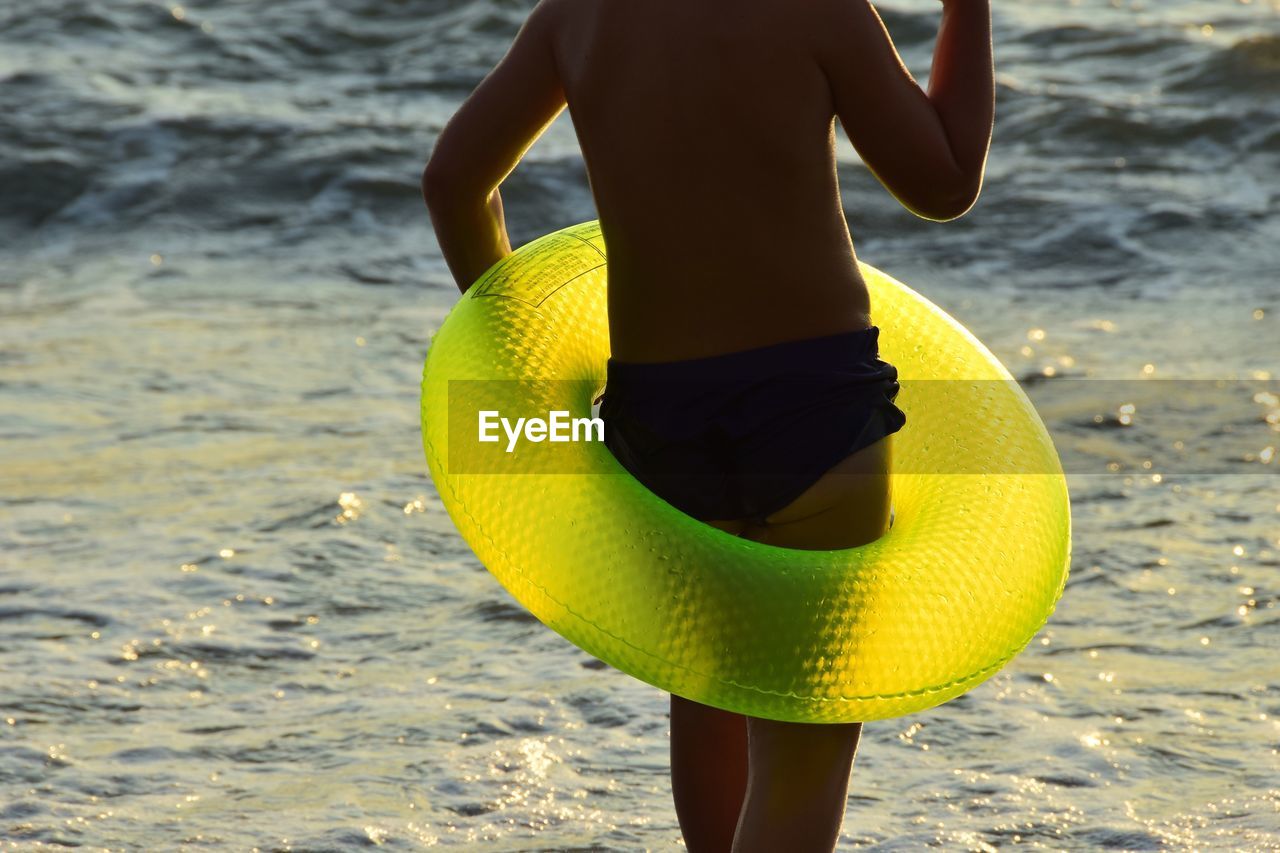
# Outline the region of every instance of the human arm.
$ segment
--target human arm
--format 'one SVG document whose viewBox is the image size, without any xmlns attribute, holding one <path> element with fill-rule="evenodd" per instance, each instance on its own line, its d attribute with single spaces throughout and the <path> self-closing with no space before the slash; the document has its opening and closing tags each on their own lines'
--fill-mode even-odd
<svg viewBox="0 0 1280 853">
<path fill-rule="evenodd" d="M 489 267 L 511 253 L 498 187 L 534 142 L 567 104 L 555 62 L 552 41 L 556 0 L 541 0 L 520 30 L 506 55 L 475 89 L 441 131 L 422 176 L 422 192 L 444 257 L 458 287 L 463 293 Z"/>
<path fill-rule="evenodd" d="M 994 77 L 989 0 L 944 0 L 927 95 L 904 66 L 880 18 L 868 0 L 825 0 L 822 9 L 824 21 L 814 34 L 817 58 L 828 81 L 837 114 L 857 152 L 874 175 L 907 209 L 924 218 L 941 221 L 957 218 L 971 207 L 980 193 L 994 120 Z"/>
</svg>

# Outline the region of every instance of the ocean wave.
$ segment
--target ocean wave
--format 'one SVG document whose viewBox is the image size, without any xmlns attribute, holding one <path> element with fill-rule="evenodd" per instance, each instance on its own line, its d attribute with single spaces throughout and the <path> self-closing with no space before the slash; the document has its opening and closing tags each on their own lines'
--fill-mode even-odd
<svg viewBox="0 0 1280 853">
<path fill-rule="evenodd" d="M 1280 93 L 1280 35 L 1264 34 L 1243 38 L 1222 49 L 1218 49 L 1191 65 L 1171 68 L 1168 73 L 1172 80 L 1164 85 L 1168 92 L 1212 94 L 1216 96 L 1237 96 L 1251 101 Z"/>
</svg>

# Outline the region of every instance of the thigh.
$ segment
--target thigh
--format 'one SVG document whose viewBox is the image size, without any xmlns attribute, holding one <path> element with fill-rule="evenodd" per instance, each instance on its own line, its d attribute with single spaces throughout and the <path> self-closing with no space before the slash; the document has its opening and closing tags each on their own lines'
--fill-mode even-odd
<svg viewBox="0 0 1280 853">
<path fill-rule="evenodd" d="M 849 775 L 861 737 L 862 722 L 835 724 L 798 723 L 748 717 L 749 799 L 756 807 L 745 812 L 739 832 L 764 833 L 784 818 L 816 848 L 831 849 L 838 835 L 847 797 Z M 888 530 L 891 510 L 890 477 L 892 435 L 843 459 L 789 505 L 767 517 L 765 526 L 752 525 L 742 537 L 790 549 L 830 550 L 858 546 L 882 537 Z"/>
<path fill-rule="evenodd" d="M 893 434 L 844 458 L 790 504 L 767 517 L 765 525 L 752 525 L 739 534 L 744 538 L 781 547 L 816 550 L 835 550 L 866 544 L 884 535 L 889 527 L 891 504 L 891 481 L 890 474 Z"/>
</svg>

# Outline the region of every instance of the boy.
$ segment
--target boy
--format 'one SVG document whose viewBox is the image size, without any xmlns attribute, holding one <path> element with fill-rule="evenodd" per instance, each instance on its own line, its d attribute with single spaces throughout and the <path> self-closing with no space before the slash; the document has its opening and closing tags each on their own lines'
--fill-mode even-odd
<svg viewBox="0 0 1280 853">
<path fill-rule="evenodd" d="M 444 256 L 462 290 L 510 251 L 498 186 L 537 137 L 567 105 L 580 142 L 608 251 L 610 357 L 601 413 L 610 450 L 648 488 L 687 513 L 736 535 L 787 548 L 831 549 L 858 546 L 882 536 L 892 522 L 890 491 L 891 434 L 904 427 L 894 367 L 879 358 L 870 300 L 857 266 L 837 184 L 833 138 L 837 118 L 868 168 L 903 205 L 921 217 L 946 222 L 969 210 L 980 191 L 995 112 L 989 0 L 945 0 L 927 95 L 911 78 L 869 0 L 540 0 L 505 56 L 443 129 L 423 176 L 423 191 Z M 671 696 L 672 784 L 677 814 L 689 851 L 831 851 L 839 835 L 861 723 L 821 726 L 750 718 Z"/>
</svg>

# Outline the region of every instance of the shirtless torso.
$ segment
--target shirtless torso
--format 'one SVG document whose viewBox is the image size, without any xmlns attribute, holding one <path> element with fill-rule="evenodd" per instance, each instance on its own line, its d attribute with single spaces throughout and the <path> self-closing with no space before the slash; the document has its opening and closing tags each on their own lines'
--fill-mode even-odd
<svg viewBox="0 0 1280 853">
<path fill-rule="evenodd" d="M 874 321 L 844 215 L 836 176 L 834 137 L 837 119 L 867 167 L 904 206 L 921 217 L 946 221 L 962 215 L 979 195 L 994 112 L 988 0 L 945 0 L 927 95 L 907 70 L 869 0 L 539 0 L 505 58 L 469 97 L 439 136 L 422 184 L 442 251 L 461 289 L 509 251 L 497 187 L 540 133 L 567 105 L 584 155 L 608 249 L 612 354 L 621 361 L 673 361 L 864 329 Z"/>
<path fill-rule="evenodd" d="M 840 198 L 835 168 L 835 103 L 790 4 L 757 0 L 731 4 L 660 0 L 633 3 L 573 0 L 562 4 L 555 50 L 568 107 L 582 148 L 609 253 L 609 306 L 612 354 L 623 361 L 665 361 L 703 356 L 868 327 L 872 323 L 869 295 L 858 269 Z"/>
</svg>

